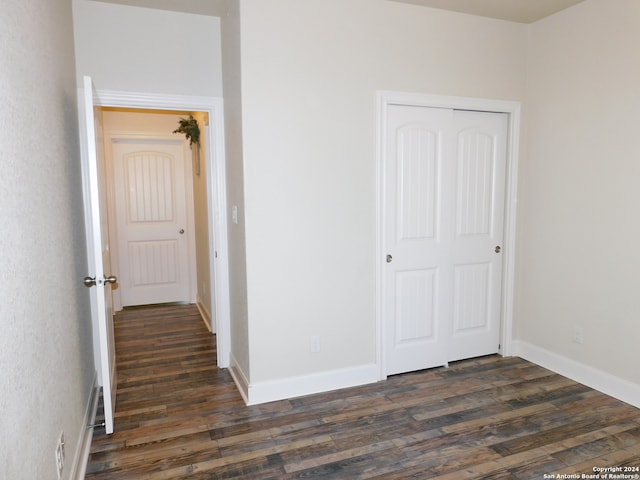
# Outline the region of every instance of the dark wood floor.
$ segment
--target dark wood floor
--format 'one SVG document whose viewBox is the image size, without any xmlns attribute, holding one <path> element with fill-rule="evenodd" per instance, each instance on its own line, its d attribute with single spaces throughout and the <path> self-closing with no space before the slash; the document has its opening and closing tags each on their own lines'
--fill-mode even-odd
<svg viewBox="0 0 640 480">
<path fill-rule="evenodd" d="M 101 428 L 95 430 L 86 479 L 312 479 L 541 479 L 548 473 L 593 474 L 594 467 L 640 467 L 640 410 L 518 358 L 487 357 L 455 363 L 448 367 L 395 376 L 382 383 L 255 406 L 245 407 L 227 371 L 215 366 L 215 342 L 192 305 L 130 309 L 116 316 L 118 385 L 115 434 L 106 436 Z"/>
</svg>

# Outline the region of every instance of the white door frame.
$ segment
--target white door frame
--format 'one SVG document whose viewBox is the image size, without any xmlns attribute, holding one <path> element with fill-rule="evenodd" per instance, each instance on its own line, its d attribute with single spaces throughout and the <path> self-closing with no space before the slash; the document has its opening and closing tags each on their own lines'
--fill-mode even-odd
<svg viewBox="0 0 640 480">
<path fill-rule="evenodd" d="M 376 167 L 377 171 L 376 200 L 376 326 L 376 361 L 380 380 L 386 379 L 385 332 L 384 318 L 385 306 L 385 283 L 383 275 L 387 251 L 384 232 L 386 221 L 385 208 L 385 159 L 387 126 L 386 123 L 388 105 L 401 105 L 505 113 L 509 115 L 505 198 L 503 274 L 502 281 L 500 352 L 503 356 L 512 356 L 512 340 L 516 233 L 517 188 L 521 107 L 520 102 L 464 97 L 445 96 L 385 91 L 378 91 L 377 96 L 377 150 Z"/>
<path fill-rule="evenodd" d="M 210 272 L 211 297 L 214 301 L 215 306 L 217 346 L 217 363 L 220 368 L 228 368 L 230 353 L 230 316 L 227 220 L 226 166 L 224 145 L 223 100 L 218 97 L 209 97 L 98 90 L 95 105 L 105 107 L 136 108 L 140 109 L 159 110 L 193 111 L 204 112 L 209 115 L 209 125 L 204 128 L 207 136 L 206 162 L 212 167 L 207 169 L 207 190 L 209 210 Z"/>
</svg>

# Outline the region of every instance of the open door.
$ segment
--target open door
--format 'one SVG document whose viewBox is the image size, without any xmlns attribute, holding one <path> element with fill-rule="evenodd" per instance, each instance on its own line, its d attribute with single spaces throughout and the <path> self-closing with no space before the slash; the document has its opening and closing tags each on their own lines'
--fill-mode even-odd
<svg viewBox="0 0 640 480">
<path fill-rule="evenodd" d="M 98 379 L 103 389 L 105 425 L 106 433 L 111 434 L 114 430 L 114 416 L 116 392 L 116 378 L 113 315 L 111 287 L 117 280 L 111 273 L 107 223 L 106 179 L 103 155 L 101 119 L 101 111 L 93 106 L 95 91 L 91 78 L 84 76 L 83 92 L 79 95 L 80 111 L 80 130 L 86 237 L 89 275 L 84 278 L 84 284 L 91 289 L 91 304 L 94 333 L 94 346 Z"/>
</svg>

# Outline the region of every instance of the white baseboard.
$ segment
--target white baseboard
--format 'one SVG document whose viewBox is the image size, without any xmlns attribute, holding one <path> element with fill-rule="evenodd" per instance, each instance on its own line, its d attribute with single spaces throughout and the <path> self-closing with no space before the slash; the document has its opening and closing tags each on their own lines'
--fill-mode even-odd
<svg viewBox="0 0 640 480">
<path fill-rule="evenodd" d="M 249 403 L 249 398 L 248 394 L 249 390 L 249 384 L 248 380 L 246 376 L 238 364 L 233 354 L 234 353 L 230 353 L 230 360 L 229 371 L 246 405 Z"/>
<path fill-rule="evenodd" d="M 251 384 L 237 362 L 235 358 L 231 353 L 229 371 L 243 399 L 247 405 L 254 405 L 330 391 L 373 383 L 379 381 L 379 370 L 375 364 L 328 371 L 307 375 L 291 377 L 271 381 L 261 382 Z"/>
<path fill-rule="evenodd" d="M 292 377 L 270 381 L 249 384 L 248 391 L 248 405 L 253 405 L 312 394 L 319 393 L 378 382 L 378 367 L 374 364 L 334 370 L 307 375 Z"/>
<path fill-rule="evenodd" d="M 72 480 L 84 480 L 90 451 L 93 434 L 93 429 L 88 427 L 88 425 L 93 425 L 95 421 L 99 397 L 100 388 L 97 384 L 97 372 L 95 372 L 91 390 L 89 393 L 88 400 L 78 440 L 76 444 L 77 446 L 68 478 Z"/>
<path fill-rule="evenodd" d="M 512 346 L 513 354 L 587 386 L 625 402 L 636 407 L 640 408 L 640 385 L 638 385 L 603 371 L 599 370 L 527 342 L 519 341 L 514 341 Z"/>
<path fill-rule="evenodd" d="M 215 328 L 213 324 L 211 314 L 202 301 L 198 295 L 196 303 L 198 309 L 205 324 L 210 332 L 215 333 Z"/>
</svg>

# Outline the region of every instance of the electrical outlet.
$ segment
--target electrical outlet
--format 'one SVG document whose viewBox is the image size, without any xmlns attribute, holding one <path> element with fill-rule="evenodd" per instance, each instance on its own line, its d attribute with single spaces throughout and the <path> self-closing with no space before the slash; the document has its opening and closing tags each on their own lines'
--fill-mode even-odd
<svg viewBox="0 0 640 480">
<path fill-rule="evenodd" d="M 311 339 L 311 353 L 320 353 L 321 349 L 321 345 L 320 338 L 319 336 L 312 336 Z"/>
<path fill-rule="evenodd" d="M 64 432 L 61 432 L 56 448 L 55 454 L 56 460 L 57 472 L 58 480 L 61 480 L 64 466 L 65 454 L 65 447 Z"/>
</svg>

